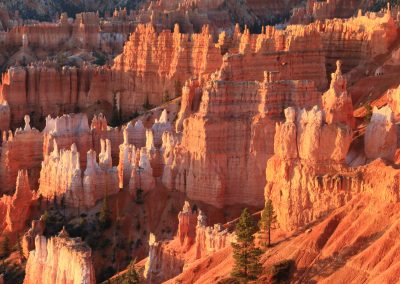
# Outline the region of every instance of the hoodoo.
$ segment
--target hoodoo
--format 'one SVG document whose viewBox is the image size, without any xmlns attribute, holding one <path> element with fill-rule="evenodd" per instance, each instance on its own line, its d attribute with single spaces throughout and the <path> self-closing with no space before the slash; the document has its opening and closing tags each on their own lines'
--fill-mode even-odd
<svg viewBox="0 0 400 284">
<path fill-rule="evenodd" d="M 0 283 L 32 284 L 157 283 L 398 283 L 399 258 L 400 154 L 398 126 L 400 120 L 400 7 L 398 1 L 364 0 L 242 0 L 75 1 L 69 0 L 19 1 L 3 0 L 0 7 L 0 127 L 2 138 L 0 145 Z"/>
</svg>

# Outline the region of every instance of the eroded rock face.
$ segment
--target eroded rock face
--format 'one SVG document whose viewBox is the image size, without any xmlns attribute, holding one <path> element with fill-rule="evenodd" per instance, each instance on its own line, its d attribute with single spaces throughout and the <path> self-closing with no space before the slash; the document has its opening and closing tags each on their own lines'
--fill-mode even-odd
<svg viewBox="0 0 400 284">
<path fill-rule="evenodd" d="M 88 208 L 93 206 L 100 199 L 107 195 L 115 194 L 118 190 L 118 173 L 117 168 L 112 166 L 110 141 L 102 142 L 104 145 L 103 150 L 99 156 L 99 165 L 96 160 L 96 153 L 92 150 L 87 151 L 87 161 L 86 168 L 82 176 L 81 166 L 79 160 L 79 153 L 75 144 L 72 144 L 71 150 L 62 150 L 58 151 L 58 147 L 56 143 L 54 144 L 53 151 L 43 162 L 40 177 L 39 193 L 44 197 L 50 199 L 55 197 L 60 198 L 64 198 L 65 202 L 70 206 L 78 207 L 82 206 Z"/>
<path fill-rule="evenodd" d="M 92 284 L 96 283 L 94 270 L 91 257 L 91 249 L 83 242 L 78 238 L 70 238 L 66 232 L 62 231 L 58 236 L 47 239 L 43 236 L 38 235 L 35 239 L 35 250 L 31 251 L 26 266 L 26 272 L 24 284 L 77 284 L 79 283 Z"/>
<path fill-rule="evenodd" d="M 0 231 L 9 233 L 18 232 L 24 229 L 26 220 L 27 220 L 30 209 L 30 207 L 34 194 L 30 189 L 28 175 L 26 170 L 20 170 L 18 173 L 16 185 L 16 189 L 15 193 L 11 196 L 5 195 L 1 197 L 0 202 Z"/>
<path fill-rule="evenodd" d="M 369 8 L 373 5 L 373 1 L 362 1 L 352 0 L 348 1 L 344 0 L 332 0 L 324 1 L 308 0 L 305 7 L 294 8 L 292 12 L 292 16 L 289 23 L 296 24 L 307 24 L 315 20 L 322 20 L 336 18 L 347 18 L 352 16 L 356 13 L 358 9 L 365 9 Z"/>
<path fill-rule="evenodd" d="M 341 61 L 337 61 L 336 65 L 337 67 L 335 73 L 332 73 L 331 80 L 330 89 L 324 93 L 322 100 L 322 104 L 325 112 L 325 118 L 327 123 L 341 123 L 349 125 L 354 127 L 353 106 L 351 97 L 347 91 L 347 82 L 346 78 L 342 75 L 341 66 L 342 65 Z"/>
<path fill-rule="evenodd" d="M 192 208 L 190 204 L 186 201 L 182 210 L 178 215 L 179 222 L 177 234 L 173 240 L 169 242 L 156 241 L 155 235 L 150 234 L 149 245 L 149 255 L 146 262 L 144 273 L 147 283 L 158 283 L 174 277 L 181 273 L 184 266 L 188 269 L 197 259 L 205 258 L 210 255 L 229 246 L 234 237 L 234 235 L 223 228 L 221 224 L 216 224 L 212 227 L 207 227 L 206 217 L 202 211 L 196 208 Z"/>
<path fill-rule="evenodd" d="M 374 106 L 373 112 L 370 123 L 367 126 L 364 138 L 365 148 L 365 153 L 368 159 L 384 158 L 389 160 L 393 160 L 397 147 L 397 128 L 394 122 L 394 118 L 392 110 L 388 105 L 380 109 Z"/>
<path fill-rule="evenodd" d="M 10 193 L 14 191 L 18 171 L 21 169 L 28 169 L 30 186 L 33 189 L 37 189 L 41 163 L 43 159 L 43 134 L 37 130 L 30 127 L 29 120 L 29 116 L 26 116 L 26 122 L 24 128 L 18 128 L 14 133 L 10 132 L 9 133 L 3 132 L 3 138 L 1 150 L 0 165 L 0 182 L 1 192 L 6 192 Z M 21 151 L 23 151 L 24 155 L 21 155 Z"/>
<path fill-rule="evenodd" d="M 86 154 L 92 147 L 92 134 L 88 122 L 87 116 L 83 112 L 78 114 L 72 114 L 64 115 L 60 117 L 52 118 L 50 116 L 46 118 L 46 126 L 43 131 L 44 133 L 44 139 L 43 146 L 44 160 L 54 150 L 53 146 L 55 142 L 59 150 L 69 149 L 73 143 L 79 152 L 79 162 L 84 168 L 86 165 Z"/>
<path fill-rule="evenodd" d="M 241 81 L 244 77 L 237 66 L 238 62 L 242 62 L 242 56 L 225 56 L 221 69 L 213 75 L 211 80 L 201 84 L 189 83 L 185 86 L 182 101 L 184 101 L 178 116 L 177 125 L 178 130 L 182 127 L 181 139 L 177 137 L 171 146 L 171 139 L 166 139 L 163 144 L 165 169 L 162 180 L 168 188 L 186 192 L 189 198 L 206 202 L 218 207 L 240 203 L 258 206 L 262 206 L 262 184 L 264 183 L 266 162 L 273 152 L 274 123 L 284 108 L 288 106 L 305 107 L 319 103 L 320 94 L 312 82 L 300 81 L 282 80 L 277 72 L 265 72 L 263 82 Z M 251 167 L 251 171 L 244 170 Z"/>
<path fill-rule="evenodd" d="M 96 152 L 90 150 L 87 154 L 87 166 L 83 178 L 83 205 L 89 208 L 95 205 L 97 201 L 109 195 L 116 194 L 119 188 L 118 185 L 118 172 L 117 167 L 112 167 L 111 160 L 102 160 L 106 157 L 110 157 L 111 153 L 109 152 L 111 151 L 110 147 L 109 140 L 108 141 L 107 146 L 103 155 L 99 154 L 99 165 L 96 161 Z"/>
<path fill-rule="evenodd" d="M 352 140 L 352 131 L 350 126 L 342 123 L 326 123 L 323 119 L 323 112 L 316 107 L 308 111 L 302 110 L 298 113 L 295 121 L 295 111 L 292 107 L 285 110 L 286 122 L 277 124 L 274 145 L 275 155 L 268 160 L 266 172 L 267 184 L 265 188 L 265 197 L 271 199 L 277 211 L 278 221 L 281 227 L 286 230 L 292 230 L 308 224 L 326 212 L 343 205 L 361 188 L 361 180 L 357 173 L 343 165 Z"/>
<path fill-rule="evenodd" d="M 43 217 L 42 217 L 38 220 L 33 220 L 31 224 L 31 228 L 26 232 L 22 238 L 22 244 L 23 255 L 27 260 L 29 256 L 29 252 L 35 249 L 35 242 L 36 236 L 38 236 L 43 235 L 45 228 L 45 221 Z"/>
</svg>

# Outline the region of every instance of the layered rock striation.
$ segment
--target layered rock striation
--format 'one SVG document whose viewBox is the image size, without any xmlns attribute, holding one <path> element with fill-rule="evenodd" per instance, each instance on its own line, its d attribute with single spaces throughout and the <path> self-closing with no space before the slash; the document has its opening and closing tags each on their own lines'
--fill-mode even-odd
<svg viewBox="0 0 400 284">
<path fill-rule="evenodd" d="M 91 249 L 79 238 L 70 238 L 63 229 L 58 236 L 47 239 L 43 236 L 38 235 L 35 239 L 35 250 L 31 251 L 26 266 L 26 273 L 24 281 L 25 284 L 37 283 L 46 284 L 61 284 L 74 283 L 72 284 L 85 283 L 92 284 L 96 283 L 95 278 L 94 269 L 92 261 Z"/>
<path fill-rule="evenodd" d="M 0 182 L 1 192 L 13 192 L 15 188 L 16 180 L 19 170 L 24 169 L 28 171 L 30 187 L 33 189 L 37 189 L 41 163 L 43 159 L 43 134 L 36 129 L 30 127 L 30 120 L 29 116 L 25 116 L 25 124 L 24 128 L 18 128 L 14 133 L 10 132 L 3 132 L 3 137 L 0 160 Z M 21 155 L 21 151 L 23 151 L 23 155 Z"/>
<path fill-rule="evenodd" d="M 286 106 L 307 107 L 320 103 L 320 95 L 313 82 L 305 81 L 284 80 L 279 78 L 279 73 L 273 72 L 265 72 L 263 82 L 241 81 L 243 77 L 240 73 L 236 73 L 234 67 L 237 61 L 241 61 L 240 57 L 225 56 L 221 70 L 213 75 L 211 80 L 201 84 L 188 81 L 183 90 L 183 101 L 176 124 L 177 130 L 183 130 L 175 139 L 165 138 L 163 148 L 164 170 L 162 180 L 167 187 L 185 192 L 189 198 L 203 201 L 218 207 L 240 203 L 256 206 L 262 206 L 262 188 L 265 178 L 265 167 L 267 159 L 273 154 L 274 121 L 279 117 Z M 253 171 L 245 171 L 249 167 Z"/>
</svg>

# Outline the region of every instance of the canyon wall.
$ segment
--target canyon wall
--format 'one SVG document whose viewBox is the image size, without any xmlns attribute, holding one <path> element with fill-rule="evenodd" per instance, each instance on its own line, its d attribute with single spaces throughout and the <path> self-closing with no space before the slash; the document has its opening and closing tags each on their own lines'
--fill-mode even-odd
<svg viewBox="0 0 400 284">
<path fill-rule="evenodd" d="M 241 56 L 231 56 L 225 55 L 221 70 L 212 75 L 212 79 L 202 84 L 194 82 L 188 82 L 183 89 L 182 103 L 176 124 L 180 138 L 166 138 L 163 142 L 164 171 L 162 179 L 164 185 L 171 189 L 177 189 L 186 193 L 189 198 L 203 201 L 218 207 L 240 203 L 256 206 L 263 206 L 263 186 L 265 178 L 265 168 L 267 159 L 273 155 L 273 142 L 274 130 L 273 126 L 285 107 L 291 106 L 300 107 L 308 107 L 320 103 L 320 95 L 314 83 L 309 81 L 282 80 L 279 72 L 265 72 L 263 82 L 249 81 L 243 81 L 243 70 L 239 68 L 232 68 L 238 66 L 237 62 L 242 62 Z M 253 171 L 245 171 L 245 169 L 250 167 Z"/>
<path fill-rule="evenodd" d="M 92 264 L 91 253 L 91 249 L 83 242 L 78 238 L 69 238 L 68 234 L 63 229 L 58 236 L 47 239 L 43 236 L 37 235 L 35 241 L 35 250 L 31 251 L 26 266 L 26 272 L 24 284 L 74 284 L 83 283 L 92 284 L 96 283 L 95 279 L 94 268 Z"/>
<path fill-rule="evenodd" d="M 343 205 L 355 194 L 361 190 L 361 178 L 354 169 L 348 168 L 345 164 L 345 160 L 348 153 L 353 136 L 352 126 L 354 123 L 352 114 L 353 110 L 351 99 L 346 88 L 347 81 L 342 75 L 340 62 L 337 62 L 337 70 L 333 74 L 330 88 L 322 97 L 322 111 L 317 105 L 309 111 L 290 108 L 285 109 L 285 122 L 277 123 L 274 141 L 274 156 L 267 163 L 266 175 L 267 183 L 265 189 L 265 198 L 272 200 L 277 211 L 278 221 L 281 227 L 286 230 L 296 229 L 317 219 L 332 210 Z"/>
<path fill-rule="evenodd" d="M 396 25 L 390 13 L 380 14 L 368 13 L 354 18 L 319 21 L 306 26 L 290 25 L 284 31 L 269 27 L 263 27 L 260 34 L 251 34 L 247 28 L 242 33 L 237 25 L 231 34 L 221 32 L 215 41 L 209 26 L 204 26 L 200 33 L 188 34 L 181 33 L 177 24 L 172 32 L 168 30 L 159 31 L 151 25 L 138 25 L 125 44 L 122 54 L 116 57 L 112 68 L 95 66 L 84 64 L 80 67 L 59 67 L 56 62 L 35 63 L 27 67 L 13 67 L 4 74 L 0 91 L 2 100 L 7 102 L 10 108 L 11 126 L 14 128 L 21 123 L 24 115 L 30 112 L 34 126 L 39 124 L 47 114 L 58 115 L 79 110 L 87 112 L 91 118 L 95 108 L 100 109 L 109 119 L 114 115 L 120 118 L 127 119 L 136 111 L 165 102 L 180 95 L 185 81 L 192 77 L 207 78 L 220 67 L 225 53 L 243 57 L 233 69 L 242 71 L 243 80 L 263 80 L 263 71 L 279 71 L 281 79 L 300 80 L 313 80 L 320 91 L 327 87 L 325 72 L 334 72 L 336 60 L 342 59 L 344 73 L 370 58 L 387 52 L 397 34 Z M 92 42 L 96 39 L 83 37 L 82 42 Z M 85 28 L 80 33 L 87 33 Z"/>
</svg>

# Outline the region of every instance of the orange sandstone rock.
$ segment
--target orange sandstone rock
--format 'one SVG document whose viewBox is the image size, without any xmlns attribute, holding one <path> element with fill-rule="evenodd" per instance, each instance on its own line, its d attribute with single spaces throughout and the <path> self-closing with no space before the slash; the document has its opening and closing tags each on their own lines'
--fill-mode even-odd
<svg viewBox="0 0 400 284">
<path fill-rule="evenodd" d="M 57 237 L 53 237 L 47 240 L 44 236 L 36 236 L 35 243 L 35 250 L 30 252 L 26 267 L 26 273 L 24 281 L 25 284 L 61 284 L 74 283 L 72 284 L 85 283 L 92 284 L 96 283 L 95 278 L 94 270 L 91 257 L 91 249 L 83 242 L 78 238 L 70 238 L 65 231 L 61 231 Z"/>
<path fill-rule="evenodd" d="M 394 119 L 392 110 L 388 105 L 380 109 L 374 107 L 372 116 L 371 120 L 366 129 L 365 136 L 364 135 L 365 151 L 366 155 L 368 159 L 384 158 L 389 160 L 393 160 L 397 147 L 397 128 L 394 123 Z"/>
<path fill-rule="evenodd" d="M 10 196 L 4 195 L 0 200 L 0 211 L 2 212 L 0 220 L 0 230 L 4 232 L 10 232 L 8 233 L 17 232 L 23 230 L 25 226 L 25 222 L 28 217 L 29 212 L 32 199 L 34 194 L 30 189 L 28 177 L 26 170 L 20 170 L 17 177 L 16 188 L 14 195 Z"/>
</svg>

